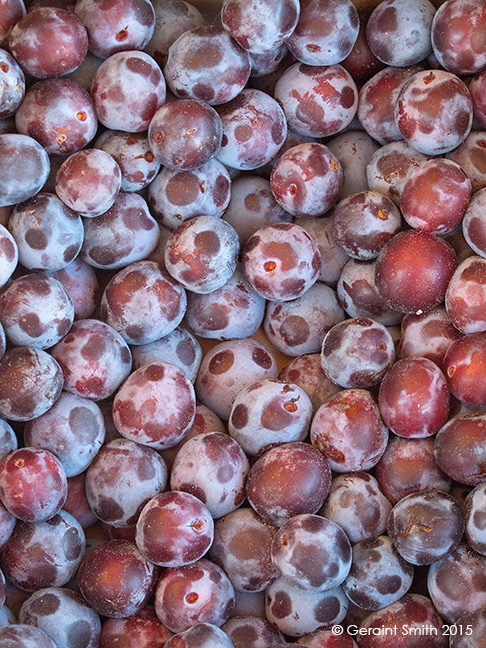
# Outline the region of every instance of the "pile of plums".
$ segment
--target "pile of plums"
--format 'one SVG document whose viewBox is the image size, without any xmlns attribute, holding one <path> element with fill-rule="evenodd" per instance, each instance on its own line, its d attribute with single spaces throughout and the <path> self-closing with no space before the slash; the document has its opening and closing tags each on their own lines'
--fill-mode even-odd
<svg viewBox="0 0 486 648">
<path fill-rule="evenodd" d="M 182 0 L 0 0 L 0 648 L 278 648 L 297 644 L 311 648 L 482 648 L 486 634 L 486 0 L 387 0 L 354 4 L 349 0 L 224 0 L 207 4 Z"/>
</svg>

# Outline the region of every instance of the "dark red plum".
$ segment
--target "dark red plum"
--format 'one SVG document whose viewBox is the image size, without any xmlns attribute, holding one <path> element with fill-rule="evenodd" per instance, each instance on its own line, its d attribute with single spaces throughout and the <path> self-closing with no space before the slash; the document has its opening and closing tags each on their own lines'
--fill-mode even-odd
<svg viewBox="0 0 486 648">
<path fill-rule="evenodd" d="M 195 6 L 183 0 L 154 0 L 152 3 L 155 14 L 155 27 L 153 36 L 143 49 L 149 54 L 162 66 L 165 64 L 170 46 L 186 31 L 205 24 L 205 20 L 199 9 Z"/>
<path fill-rule="evenodd" d="M 137 613 L 128 617 L 115 619 L 113 618 L 105 620 L 102 627 L 100 637 L 100 648 L 118 648 L 122 640 L 125 643 L 127 648 L 163 648 L 173 633 L 164 626 L 158 619 L 152 606 L 146 605 Z"/>
<path fill-rule="evenodd" d="M 352 544 L 386 533 L 386 521 L 392 506 L 381 490 L 376 479 L 368 473 L 362 472 L 355 472 L 338 475 L 332 481 L 328 496 L 319 512 L 319 514 L 339 525 L 344 531 Z"/>
<path fill-rule="evenodd" d="M 297 218 L 309 218 L 325 214 L 334 204 L 341 190 L 343 179 L 343 172 L 339 162 L 325 144 L 311 143 L 298 144 L 287 150 L 278 160 L 273 169 L 270 179 L 270 185 L 275 199 L 282 208 Z"/>
<path fill-rule="evenodd" d="M 222 216 L 230 200 L 231 177 L 223 164 L 212 157 L 206 164 L 199 168 L 191 171 L 182 171 L 163 168 L 149 186 L 148 195 L 148 201 L 153 215 L 162 224 L 173 230 L 186 220 L 200 215 L 218 217 Z"/>
<path fill-rule="evenodd" d="M 186 221 L 177 227 L 168 239 L 165 249 L 165 265 L 167 270 L 172 277 L 190 291 L 201 294 L 210 293 L 220 288 L 228 281 L 235 271 L 239 250 L 239 239 L 233 227 L 223 220 L 214 216 L 201 215 Z"/>
<path fill-rule="evenodd" d="M 127 617 L 136 613 L 142 609 L 148 600 L 154 589 L 157 577 L 157 568 L 143 557 L 133 543 L 123 540 L 112 540 L 103 543 L 92 549 L 83 561 L 79 569 L 78 578 L 81 593 L 88 604 L 101 615 L 113 618 Z"/>
<path fill-rule="evenodd" d="M 87 648 L 97 648 L 99 644 L 101 624 L 98 614 L 88 606 L 80 594 L 67 588 L 52 587 L 39 590 L 35 592 L 23 603 L 18 616 L 18 621 L 43 630 L 55 643 L 58 648 L 70 648 L 78 642 L 79 646 L 83 645 Z"/>
<path fill-rule="evenodd" d="M 297 60 L 313 66 L 329 66 L 341 62 L 350 54 L 358 36 L 359 28 L 359 17 L 356 9 L 350 0 L 304 0 L 301 4 L 300 16 L 296 27 L 287 42 L 290 51 Z"/>
<path fill-rule="evenodd" d="M 252 170 L 268 164 L 277 154 L 285 140 L 287 133 L 287 122 L 281 106 L 269 95 L 257 89 L 244 89 L 235 99 L 218 107 L 218 113 L 221 119 L 223 131 L 221 145 L 216 154 L 218 160 L 228 167 L 245 170 Z"/>
<path fill-rule="evenodd" d="M 444 299 L 448 285 L 456 268 L 456 255 L 451 245 L 434 235 L 413 230 L 408 230 L 397 234 L 384 246 L 378 258 L 375 270 L 375 278 L 378 291 L 391 307 L 402 312 L 419 315 L 439 305 Z"/>
<path fill-rule="evenodd" d="M 286 302 L 275 302 L 268 304 L 264 321 L 264 330 L 269 340 L 277 350 L 289 356 L 297 356 L 302 354 L 315 353 L 320 351 L 324 337 L 330 328 L 344 319 L 344 313 L 333 289 L 319 282 L 314 285 L 299 298 Z"/>
<path fill-rule="evenodd" d="M 418 63 L 427 57 L 432 52 L 431 35 L 431 27 L 435 12 L 435 6 L 428 0 L 390 0 L 386 2 L 380 2 L 371 15 L 367 23 L 366 36 L 369 47 L 375 56 L 384 63 L 391 66 L 404 67 Z"/>
<path fill-rule="evenodd" d="M 436 461 L 440 469 L 448 476 L 458 482 L 474 486 L 486 480 L 485 460 L 486 415 L 473 413 L 460 415 L 450 419 L 441 429 L 435 438 L 434 451 Z"/>
<path fill-rule="evenodd" d="M 183 439 L 193 422 L 195 414 L 195 397 L 193 385 L 179 369 L 167 362 L 156 362 L 144 366 L 132 373 L 117 393 L 113 405 L 113 420 L 120 434 L 127 438 L 152 448 L 161 449 L 169 448 Z"/>
<path fill-rule="evenodd" d="M 132 51 L 122 51 L 112 55 L 103 62 L 95 73 L 91 89 L 91 93 L 97 116 L 100 122 L 109 129 L 127 131 L 133 133 L 141 132 L 147 130 L 151 121 L 159 107 L 166 101 L 166 84 L 162 71 L 154 59 L 144 52 Z M 148 0 L 142 0 L 148 5 Z M 77 6 L 84 1 L 80 0 Z"/>
<path fill-rule="evenodd" d="M 84 219 L 84 228 L 85 234 L 80 256 L 87 263 L 96 268 L 109 269 L 118 269 L 144 259 L 150 255 L 156 247 L 159 237 L 159 228 L 155 220 L 150 213 L 148 205 L 144 198 L 136 193 L 128 193 L 120 192 L 116 197 L 111 207 L 104 213 L 95 217 Z"/>
<path fill-rule="evenodd" d="M 52 272 L 51 276 L 58 280 L 64 288 L 74 307 L 74 319 L 85 319 L 92 316 L 98 304 L 99 298 L 99 285 L 97 276 L 91 267 L 83 261 L 78 256 L 71 262 L 62 269 Z"/>
<path fill-rule="evenodd" d="M 441 619 L 430 599 L 425 596 L 413 593 L 404 595 L 401 599 L 367 616 L 357 630 L 362 632 L 359 636 L 359 648 L 425 648 L 447 648 L 449 641 L 444 631 Z"/>
<path fill-rule="evenodd" d="M 434 18 L 431 34 L 433 50 L 439 64 L 447 70 L 459 75 L 468 75 L 480 72 L 486 67 L 486 44 L 484 37 L 486 26 L 486 11 L 483 3 L 477 0 L 449 0 L 444 6 L 439 8 Z"/>
<path fill-rule="evenodd" d="M 427 489 L 433 489 L 449 492 L 451 488 L 451 480 L 439 467 L 434 457 L 434 439 L 428 438 L 415 439 L 392 436 L 383 455 L 375 468 L 375 474 L 381 489 L 393 505 L 409 494 Z"/>
<path fill-rule="evenodd" d="M 223 26 L 238 43 L 246 50 L 253 54 L 262 54 L 279 47 L 285 43 L 295 30 L 301 9 L 299 0 L 261 0 L 256 4 L 248 0 L 225 0 L 222 7 L 221 20 Z"/>
<path fill-rule="evenodd" d="M 37 523 L 18 521 L 1 555 L 1 566 L 8 579 L 17 587 L 28 592 L 33 592 L 45 587 L 62 587 L 67 584 L 76 573 L 82 560 L 85 547 L 85 536 L 82 528 L 75 518 L 65 511 L 61 511 L 48 521 Z"/>
<path fill-rule="evenodd" d="M 360 317 L 345 320 L 334 325 L 326 334 L 323 341 L 321 353 L 321 363 L 325 372 L 330 379 L 345 388 L 367 389 L 379 384 L 386 372 L 393 364 L 395 357 L 394 344 L 391 335 L 385 326 L 370 318 Z"/>
<path fill-rule="evenodd" d="M 350 542 L 345 533 L 339 525 L 332 521 L 317 515 L 304 514 L 295 516 L 283 524 L 273 538 L 271 552 L 273 564 L 281 575 L 294 586 L 308 592 L 328 591 L 343 583 L 347 576 L 351 567 L 352 555 Z"/>
<path fill-rule="evenodd" d="M 223 568 L 237 592 L 264 592 L 278 577 L 278 573 L 272 563 L 271 558 L 271 547 L 277 528 L 256 514 L 252 509 L 242 508 L 219 519 L 215 524 L 214 541 L 209 553 L 210 558 Z"/>
<path fill-rule="evenodd" d="M 27 422 L 24 428 L 24 444 L 36 448 L 43 448 L 53 453 L 61 462 L 67 477 L 78 475 L 88 467 L 101 447 L 105 437 L 105 426 L 100 408 L 94 402 L 76 395 L 63 392 L 55 404 L 49 411 L 33 420 Z"/>
<path fill-rule="evenodd" d="M 239 391 L 260 380 L 277 378 L 277 366 L 273 354 L 265 344 L 253 338 L 245 339 L 219 343 L 206 353 L 201 364 L 195 385 L 197 395 L 199 400 L 213 411 L 223 420 L 228 420 L 234 399 Z"/>
<path fill-rule="evenodd" d="M 248 53 L 221 27 L 216 25 L 204 25 L 189 30 L 182 34 L 170 47 L 164 71 L 168 86 L 177 98 L 189 98 L 201 100 L 213 105 L 221 104 L 235 98 L 245 86 L 250 74 L 250 62 Z"/>
<path fill-rule="evenodd" d="M 120 168 L 121 174 L 121 190 L 127 192 L 138 191 L 146 187 L 156 176 L 160 168 L 160 164 L 155 158 L 150 148 L 147 132 L 137 133 L 130 133 L 126 131 L 107 129 L 97 137 L 94 143 L 95 148 L 100 149 L 111 155 Z"/>
<path fill-rule="evenodd" d="M 486 557 L 476 552 L 466 543 L 461 543 L 451 554 L 431 565 L 428 574 L 427 583 L 429 594 L 439 614 L 449 623 L 454 623 L 465 614 L 469 614 L 486 606 L 486 590 L 485 581 Z"/>
<path fill-rule="evenodd" d="M 204 102 L 191 99 L 183 99 L 170 102 L 160 107 L 155 114 L 150 123 L 148 134 L 150 149 L 156 158 L 164 167 L 176 170 L 191 170 L 204 165 L 214 155 L 218 152 L 223 134 L 221 119 L 213 108 Z"/>
<path fill-rule="evenodd" d="M 384 377 L 380 386 L 379 397 L 379 407 L 385 425 L 393 432 L 399 436 L 410 438 L 422 438 L 436 434 L 448 419 L 450 398 L 446 378 L 436 364 L 426 358 L 412 357 L 397 361 Z"/>
<path fill-rule="evenodd" d="M 159 265 L 152 261 L 139 261 L 126 266 L 112 278 L 106 287 L 102 297 L 100 309 L 102 319 L 115 330 L 130 344 L 148 344 L 169 334 L 180 324 L 186 309 L 186 294 L 182 285 L 172 279 Z"/>
<path fill-rule="evenodd" d="M 53 272 L 63 268 L 75 259 L 79 252 L 83 243 L 84 229 L 80 216 L 64 204 L 55 194 L 40 192 L 31 198 L 15 206 L 9 221 L 9 229 L 17 244 L 20 263 L 29 270 L 43 270 Z"/>
<path fill-rule="evenodd" d="M 0 69 L 3 73 L 0 77 L 0 120 L 3 120 L 14 115 L 22 100 L 25 94 L 25 77 L 22 69 L 14 57 L 5 50 L 0 50 Z"/>
<path fill-rule="evenodd" d="M 131 369 L 131 353 L 123 337 L 109 325 L 94 319 L 85 319 L 75 321 L 68 335 L 53 347 L 51 351 L 52 357 L 60 364 L 64 378 L 64 389 L 71 393 L 97 401 L 105 399 L 112 395 L 129 374 Z"/>
<path fill-rule="evenodd" d="M 229 433 L 241 446 L 246 453 L 252 456 L 259 455 L 272 446 L 284 443 L 303 441 L 307 435 L 312 417 L 312 404 L 306 393 L 299 386 L 274 380 L 265 380 L 256 382 L 239 392 L 234 401 L 228 423 Z"/>
<path fill-rule="evenodd" d="M 206 506 L 215 520 L 237 509 L 245 499 L 245 484 L 249 469 L 249 462 L 242 447 L 233 439 L 226 434 L 216 431 L 211 431 L 206 433 L 201 433 L 190 439 L 182 446 L 176 456 L 171 471 L 170 484 L 172 491 L 183 491 L 198 497 Z"/>
<path fill-rule="evenodd" d="M 210 623 L 219 627 L 228 620 L 234 605 L 234 588 L 223 570 L 210 560 L 203 559 L 188 565 L 177 568 L 168 568 L 159 579 L 155 595 L 155 611 L 161 622 L 172 631 L 177 633 L 186 631 L 192 626 L 198 623 Z"/>
<path fill-rule="evenodd" d="M 45 413 L 52 407 L 59 397 L 62 389 L 64 380 L 60 365 L 52 356 L 42 350 L 24 346 L 11 348 L 0 358 L 0 414 L 8 419 L 16 421 L 27 421 L 35 418 Z"/>
<path fill-rule="evenodd" d="M 19 133 L 32 137 L 40 143 L 49 154 L 58 155 L 69 155 L 84 148 L 95 136 L 98 124 L 93 102 L 88 92 L 77 83 L 68 79 L 56 78 L 37 82 L 28 90 L 24 99 L 15 116 L 16 126 Z"/>
<path fill-rule="evenodd" d="M 110 208 L 119 192 L 121 185 L 121 171 L 115 160 L 106 152 L 96 149 L 84 149 L 72 155 L 63 162 L 57 173 L 55 189 L 58 196 L 64 203 L 74 211 L 85 217 L 98 216 Z"/>
<path fill-rule="evenodd" d="M 283 633 L 292 637 L 304 636 L 319 629 L 324 627 L 328 628 L 343 621 L 347 612 L 349 601 L 340 587 L 320 592 L 308 592 L 290 585 L 284 578 L 280 578 L 267 589 L 266 596 L 266 615 L 271 624 Z"/>
<path fill-rule="evenodd" d="M 120 0 L 116 5 L 98 0 L 79 0 L 75 5 L 75 14 L 87 29 L 89 42 L 89 50 L 98 57 L 105 59 L 117 52 L 128 50 L 142 50 L 149 41 L 153 34 L 155 25 L 155 13 L 150 0 Z"/>
<path fill-rule="evenodd" d="M 341 131 L 350 124 L 356 113 L 358 102 L 358 92 L 352 77 L 342 65 L 317 66 L 297 63 L 283 73 L 277 82 L 275 89 L 275 98 L 282 106 L 286 116 L 289 128 L 299 134 L 315 137 L 328 137 Z"/>
<path fill-rule="evenodd" d="M 11 452 L 0 464 L 0 497 L 3 504 L 11 514 L 17 518 L 26 522 L 43 522 L 53 517 L 62 507 L 67 495 L 67 483 L 66 474 L 60 461 L 50 452 L 42 448 L 26 447 Z M 18 497 L 19 492 L 22 496 Z"/>
<path fill-rule="evenodd" d="M 402 558 L 386 535 L 381 535 L 364 540 L 355 544 L 352 550 L 352 563 L 349 574 L 343 584 L 344 591 L 350 600 L 356 605 L 368 610 L 379 610 L 399 600 L 403 595 L 407 593 L 412 585 L 414 571 L 413 567 Z"/>
<path fill-rule="evenodd" d="M 312 444 L 328 459 L 331 469 L 340 473 L 368 470 L 377 464 L 385 450 L 388 440 L 388 431 L 382 420 L 378 406 L 370 392 L 363 389 L 344 389 L 327 399 L 314 416 L 311 427 L 310 436 Z"/>
<path fill-rule="evenodd" d="M 292 223 L 278 223 L 263 227 L 250 237 L 243 250 L 242 257 L 242 267 L 244 275 L 251 288 L 258 294 L 271 301 L 289 301 L 300 297 L 317 281 L 322 264 L 318 247 L 310 235 L 299 225 Z"/>
<path fill-rule="evenodd" d="M 418 151 L 430 155 L 438 155 L 452 150 L 463 142 L 471 129 L 473 113 L 471 97 L 466 85 L 461 79 L 452 73 L 441 70 L 427 70 L 416 73 L 404 82 L 395 109 L 395 118 L 398 129 L 405 140 Z"/>
<path fill-rule="evenodd" d="M 146 558 L 155 564 L 164 567 L 181 567 L 197 561 L 203 557 L 212 544 L 214 535 L 214 524 L 209 509 L 196 497 L 186 492 L 179 492 L 175 489 L 171 492 L 157 495 L 147 502 L 143 509 L 137 522 L 136 539 L 137 547 Z"/>
<path fill-rule="evenodd" d="M 19 346 L 25 345 L 41 349 L 47 349 L 61 340 L 69 331 L 74 320 L 74 307 L 61 283 L 52 277 L 30 274 L 13 280 L 0 297 L 0 320 L 10 342 Z"/>
<path fill-rule="evenodd" d="M 423 163 L 410 177 L 404 187 L 401 198 L 400 206 L 404 218 L 410 226 L 417 230 L 435 234 L 444 234 L 451 231 L 460 224 L 471 199 L 471 182 L 463 169 L 452 160 L 434 159 Z"/>
<path fill-rule="evenodd" d="M 390 513 L 387 524 L 388 534 L 401 556 L 408 562 L 415 565 L 429 565 L 449 555 L 458 546 L 464 531 L 464 515 L 459 505 L 450 495 L 438 490 L 426 490 L 408 495 L 397 502 Z"/>
<path fill-rule="evenodd" d="M 163 460 L 155 451 L 127 439 L 114 439 L 103 446 L 89 467 L 86 476 L 86 495 L 91 508 L 100 520 L 113 526 L 121 528 L 135 526 L 141 511 L 147 502 L 165 489 L 167 478 L 167 469 Z"/>
<path fill-rule="evenodd" d="M 16 24 L 12 31 L 9 41 L 10 50 L 25 72 L 35 77 L 44 79 L 63 76 L 72 72 L 80 66 L 86 55 L 88 47 L 88 35 L 82 22 L 71 12 L 66 9 L 52 6 L 47 6 L 33 9 Z"/>
<path fill-rule="evenodd" d="M 363 191 L 344 198 L 334 208 L 332 214 L 332 234 L 334 239 L 350 257 L 367 262 L 377 257 L 384 246 L 401 228 L 401 221 L 400 212 L 391 199 L 377 191 Z"/>
<path fill-rule="evenodd" d="M 321 452 L 308 443 L 292 442 L 271 449 L 254 463 L 249 474 L 246 487 L 247 496 L 251 505 L 259 515 L 272 524 L 280 526 L 295 515 L 316 513 L 322 506 L 329 492 L 331 484 L 331 474 L 328 462 Z"/>
<path fill-rule="evenodd" d="M 221 340 L 236 339 L 248 337 L 255 334 L 264 319 L 266 300 L 251 289 L 242 273 L 241 266 L 237 265 L 235 272 L 221 288 L 205 294 L 189 292 L 185 320 L 187 324 L 196 335 L 205 338 L 212 338 Z"/>
</svg>

